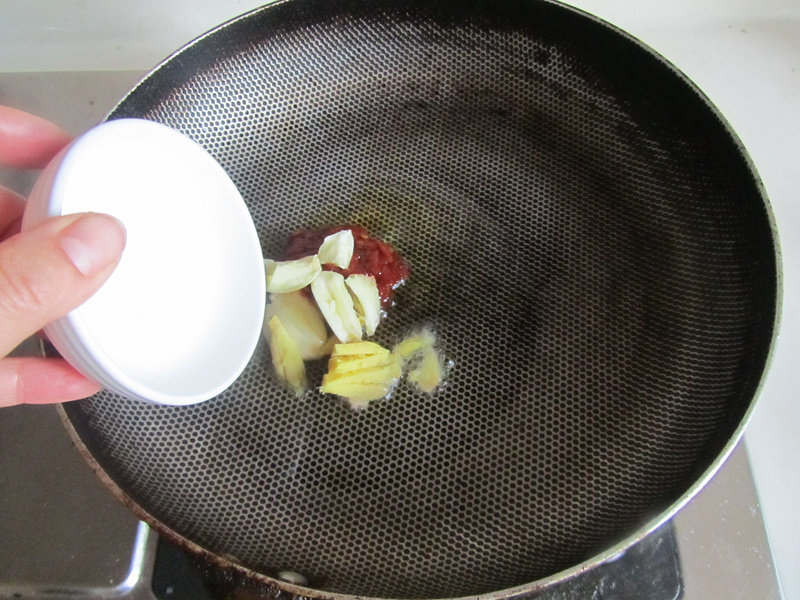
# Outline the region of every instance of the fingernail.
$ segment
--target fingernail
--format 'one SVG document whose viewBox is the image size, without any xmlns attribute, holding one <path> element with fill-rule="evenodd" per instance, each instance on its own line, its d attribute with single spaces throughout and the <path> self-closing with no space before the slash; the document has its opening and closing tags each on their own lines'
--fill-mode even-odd
<svg viewBox="0 0 800 600">
<path fill-rule="evenodd" d="M 123 225 L 116 219 L 108 215 L 91 213 L 82 216 L 62 231 L 60 238 L 60 245 L 77 269 L 87 277 L 94 275 L 117 261 L 125 244 L 125 231 Z"/>
</svg>

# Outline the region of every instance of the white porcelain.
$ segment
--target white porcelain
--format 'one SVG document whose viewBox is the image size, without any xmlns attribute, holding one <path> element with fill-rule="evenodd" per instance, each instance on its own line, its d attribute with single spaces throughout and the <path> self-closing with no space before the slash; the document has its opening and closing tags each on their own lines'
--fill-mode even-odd
<svg viewBox="0 0 800 600">
<path fill-rule="evenodd" d="M 101 385 L 126 397 L 167 405 L 187 405 L 212 399 L 231 385 L 249 362 L 259 338 L 265 307 L 265 283 L 262 252 L 254 224 L 242 197 L 224 170 L 202 147 L 174 129 L 147 120 L 123 119 L 103 123 L 78 138 L 45 169 L 31 193 L 22 229 L 30 228 L 50 216 L 95 211 L 116 216 L 127 229 L 127 243 L 120 263 L 102 288 L 80 307 L 45 328 L 45 333 L 68 362 Z"/>
</svg>

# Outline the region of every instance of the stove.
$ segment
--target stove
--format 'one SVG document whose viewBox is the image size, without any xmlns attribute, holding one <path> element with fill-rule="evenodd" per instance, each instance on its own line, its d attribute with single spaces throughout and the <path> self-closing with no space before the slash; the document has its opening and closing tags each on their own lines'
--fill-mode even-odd
<svg viewBox="0 0 800 600">
<path fill-rule="evenodd" d="M 137 519 L 105 489 L 73 446 L 53 406 L 21 406 L 0 410 L 0 599 L 42 599 L 197 600 L 246 597 L 229 582 L 220 580 Z M 713 479 L 673 519 L 607 563 L 530 596 L 531 600 L 678 600 L 711 600 L 744 597 L 765 600 L 782 599 L 744 443 L 740 443 Z M 142 75 L 137 72 L 98 72 L 32 73 L 0 74 L 0 102 L 44 116 L 77 133 L 98 122 L 114 104 Z M 36 174 L 0 170 L 0 182 L 27 193 Z"/>
</svg>

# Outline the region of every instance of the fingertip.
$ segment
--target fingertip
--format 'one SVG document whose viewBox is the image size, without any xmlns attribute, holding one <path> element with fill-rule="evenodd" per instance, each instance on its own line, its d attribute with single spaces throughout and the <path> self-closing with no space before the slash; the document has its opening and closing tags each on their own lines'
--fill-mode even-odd
<svg viewBox="0 0 800 600">
<path fill-rule="evenodd" d="M 118 261 L 126 242 L 126 230 L 120 221 L 109 215 L 94 213 L 86 213 L 62 231 L 59 236 L 59 242 L 62 248 L 73 264 L 84 276 L 91 277 Z"/>
<path fill-rule="evenodd" d="M 15 168 L 43 168 L 57 153 L 71 142 L 72 136 L 58 126 L 44 119 L 20 110 L 5 106 L 0 106 L 0 164 Z"/>
</svg>

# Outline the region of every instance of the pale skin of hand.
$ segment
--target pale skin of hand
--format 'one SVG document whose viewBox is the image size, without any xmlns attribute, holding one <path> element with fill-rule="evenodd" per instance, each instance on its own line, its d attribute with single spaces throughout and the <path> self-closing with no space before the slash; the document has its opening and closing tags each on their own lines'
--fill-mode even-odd
<svg viewBox="0 0 800 600">
<path fill-rule="evenodd" d="M 81 304 L 95 292 L 109 276 L 118 263 L 125 244 L 125 230 L 117 220 L 107 215 L 88 213 L 53 218 L 21 234 L 20 227 L 26 201 L 13 191 L 0 186 L 0 357 L 0 407 L 26 403 L 55 403 L 83 398 L 98 392 L 100 387 L 79 373 L 60 358 L 12 357 L 6 356 L 21 342 Z M 60 128 L 42 119 L 16 109 L 0 106 L 0 165 L 22 169 L 41 169 L 71 141 L 70 136 Z"/>
</svg>

